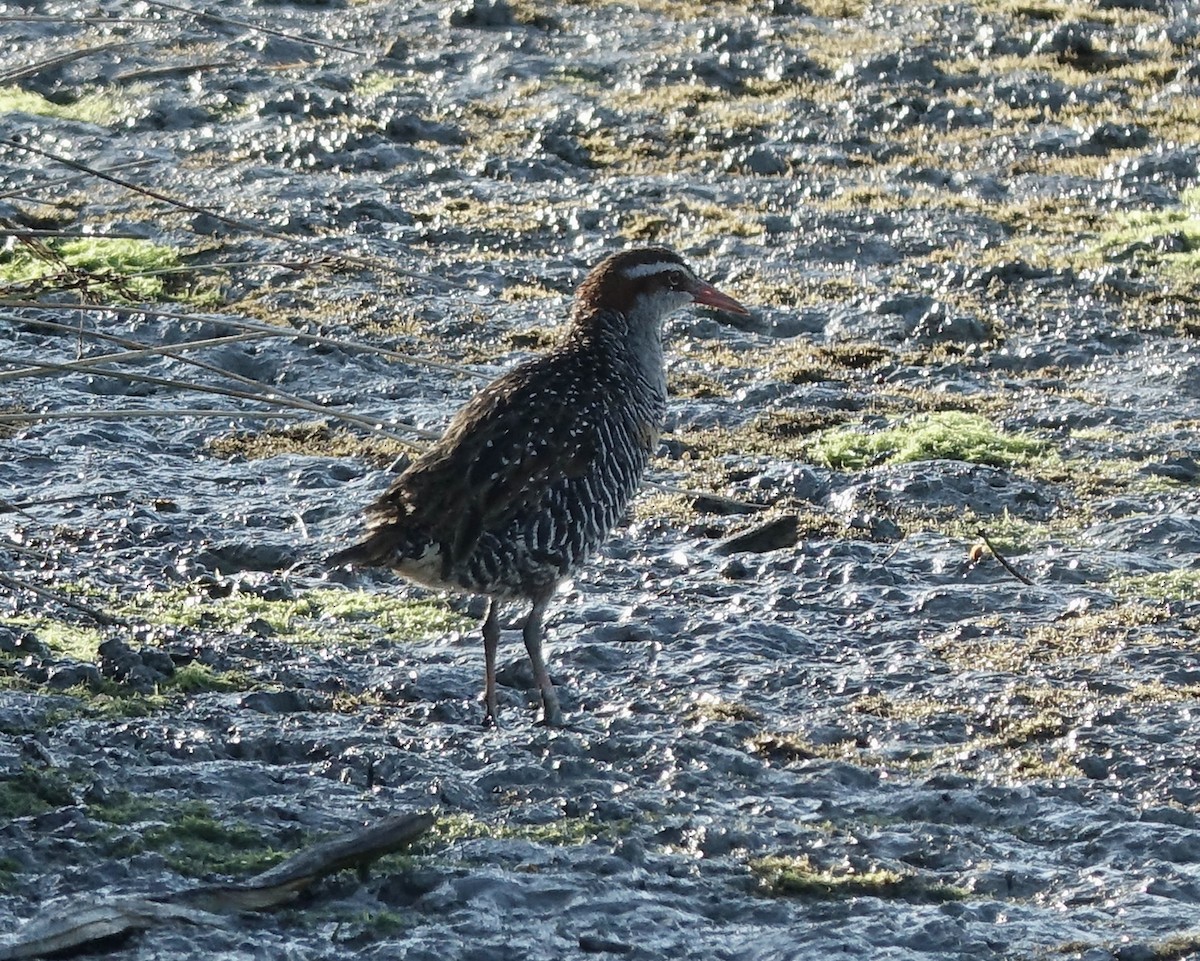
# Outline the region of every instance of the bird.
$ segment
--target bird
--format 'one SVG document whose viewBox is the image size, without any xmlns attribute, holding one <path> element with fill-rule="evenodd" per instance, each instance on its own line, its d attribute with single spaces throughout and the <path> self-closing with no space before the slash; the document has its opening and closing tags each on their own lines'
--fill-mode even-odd
<svg viewBox="0 0 1200 961">
<path fill-rule="evenodd" d="M 485 726 L 497 726 L 496 659 L 500 636 L 498 609 L 504 602 L 525 601 L 532 604 L 522 631 L 547 726 L 563 727 L 562 710 L 543 658 L 544 617 L 557 587 L 596 552 L 629 505 L 658 446 L 667 410 L 667 387 L 663 343 L 663 321 L 673 312 L 692 303 L 743 316 L 750 313 L 740 302 L 699 278 L 680 255 L 664 247 L 641 247 L 614 252 L 599 262 L 577 288 L 567 331 L 559 345 L 511 369 L 478 391 L 454 416 L 441 438 L 410 464 L 366 511 L 366 531 L 359 541 L 327 558 L 329 566 L 388 567 L 409 580 L 436 589 L 487 597 L 482 633 L 485 658 Z"/>
</svg>

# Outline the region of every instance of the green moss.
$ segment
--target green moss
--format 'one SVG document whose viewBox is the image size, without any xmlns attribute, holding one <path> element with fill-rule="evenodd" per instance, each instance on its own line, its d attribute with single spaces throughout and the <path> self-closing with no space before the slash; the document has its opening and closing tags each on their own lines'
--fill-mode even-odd
<svg viewBox="0 0 1200 961">
<path fill-rule="evenodd" d="M 626 215 L 621 222 L 620 235 L 631 241 L 663 243 L 675 246 L 694 244 L 706 239 L 715 239 L 733 236 L 744 237 L 759 237 L 763 231 L 760 209 L 747 205 L 727 206 L 687 199 L 667 203 L 658 213 L 637 212 Z"/>
<path fill-rule="evenodd" d="M 1119 214 L 1115 216 L 1115 225 L 1100 234 L 1094 247 L 1107 259 L 1132 259 L 1145 266 L 1161 266 L 1166 273 L 1194 280 L 1200 267 L 1200 187 L 1182 191 L 1178 208 Z"/>
<path fill-rule="evenodd" d="M 553 846 L 565 846 L 589 843 L 598 839 L 617 837 L 628 833 L 631 825 L 625 821 L 600 822 L 586 817 L 566 817 L 545 823 L 525 824 L 506 822 L 491 824 L 482 821 L 469 814 L 454 814 L 441 817 L 424 843 L 432 850 L 452 843 L 480 838 L 517 839 Z"/>
<path fill-rule="evenodd" d="M 855 470 L 872 466 L 937 459 L 949 459 L 998 466 L 1008 466 L 1024 463 L 1046 450 L 1046 443 L 1025 434 L 1013 434 L 1002 431 L 983 416 L 951 411 L 911 417 L 895 426 L 872 432 L 839 428 L 823 432 L 811 441 L 810 450 L 815 461 L 836 469 Z"/>
<path fill-rule="evenodd" d="M 139 836 L 124 835 L 110 844 L 110 855 L 124 857 L 144 851 L 160 851 L 174 870 L 189 876 L 202 876 L 210 874 L 239 875 L 256 873 L 282 860 L 287 853 L 274 849 L 261 831 L 241 822 L 227 823 L 216 818 L 205 802 L 189 801 L 168 812 L 171 820 L 149 827 Z M 157 813 L 161 819 L 165 806 Z"/>
<path fill-rule="evenodd" d="M 98 630 L 55 619 L 40 617 L 19 616 L 7 619 L 6 623 L 29 630 L 57 656 L 84 662 L 95 662 L 102 637 Z"/>
<path fill-rule="evenodd" d="M 974 544 L 980 555 L 987 549 L 978 535 L 983 532 L 995 547 L 1007 557 L 1025 554 L 1052 541 L 1060 545 L 1077 543 L 1087 522 L 1086 514 L 1065 512 L 1051 521 L 1029 520 L 1013 514 L 1006 507 L 1001 514 L 982 517 L 971 511 L 960 512 L 956 508 L 949 520 L 939 520 L 936 524 L 937 529 L 949 537 Z"/>
<path fill-rule="evenodd" d="M 114 681 L 104 680 L 99 692 L 83 686 L 74 686 L 63 693 L 76 698 L 80 701 L 79 715 L 115 719 L 149 716 L 165 709 L 170 705 L 169 699 L 161 694 L 155 693 L 146 694 L 124 691 Z"/>
<path fill-rule="evenodd" d="M 120 791 L 111 795 L 101 802 L 88 803 L 87 809 L 89 817 L 107 824 L 124 826 L 157 818 L 164 807 L 162 803 L 142 795 L 136 795 L 126 791 Z"/>
<path fill-rule="evenodd" d="M 162 851 L 173 868 L 183 874 L 198 876 L 213 873 L 237 875 L 261 871 L 282 860 L 285 854 L 271 847 L 261 832 L 244 824 L 226 825 L 208 814 L 185 815 L 177 824 L 147 831 L 144 842 L 149 849 Z"/>
<path fill-rule="evenodd" d="M 1121 493 L 1133 493 L 1145 495 L 1178 489 L 1183 483 L 1171 478 L 1146 472 L 1146 461 L 1120 457 L 1095 456 L 1063 458 L 1052 454 L 1029 462 L 1028 473 L 1037 480 L 1067 486 L 1083 499 L 1106 497 Z"/>
<path fill-rule="evenodd" d="M 368 71 L 354 80 L 352 88 L 356 96 L 365 99 L 373 99 L 412 82 L 407 78 L 396 74 L 379 71 Z"/>
<path fill-rule="evenodd" d="M 161 271 L 180 268 L 179 250 L 142 240 L 97 237 L 45 242 L 40 248 L 19 246 L 0 252 L 0 282 L 16 285 L 80 288 L 98 296 L 124 301 L 150 301 L 165 298 L 166 286 Z"/>
<path fill-rule="evenodd" d="M 327 423 L 307 423 L 261 431 L 232 433 L 210 439 L 205 444 L 206 451 L 215 457 L 223 459 L 243 458 L 247 460 L 257 460 L 293 454 L 328 457 L 359 457 L 379 466 L 388 466 L 400 456 L 411 452 L 408 447 L 388 438 L 364 436 L 359 432 L 338 428 L 331 428 Z"/>
<path fill-rule="evenodd" d="M 1178 569 L 1173 571 L 1136 575 L 1124 575 L 1110 581 L 1110 587 L 1118 596 L 1144 598 L 1158 600 L 1193 600 L 1200 596 L 1200 570 L 1186 569 Z"/>
<path fill-rule="evenodd" d="M 1155 961 L 1181 961 L 1186 958 L 1194 956 L 1196 952 L 1200 950 L 1200 932 L 1190 931 L 1172 935 L 1152 944 L 1151 948 Z"/>
<path fill-rule="evenodd" d="M 776 348 L 768 353 L 766 360 L 771 377 L 782 382 L 795 385 L 841 380 L 850 371 L 858 372 L 872 369 L 893 355 L 884 348 L 869 344 L 853 343 L 830 345 L 812 345 L 801 341 L 784 348 Z"/>
<path fill-rule="evenodd" d="M 668 379 L 668 390 L 671 395 L 677 397 L 706 398 L 729 397 L 730 389 L 717 378 L 699 372 L 675 370 L 670 373 Z"/>
<path fill-rule="evenodd" d="M 758 879 L 761 891 L 774 895 L 798 896 L 825 899 L 864 896 L 923 902 L 940 902 L 963 899 L 968 895 L 964 889 L 938 882 L 928 881 L 917 875 L 881 868 L 858 871 L 848 867 L 839 869 L 818 867 L 807 855 L 794 856 L 770 856 L 753 859 L 749 863 L 750 870 Z"/>
<path fill-rule="evenodd" d="M 177 691 L 186 694 L 195 694 L 203 692 L 224 692 L 252 690 L 257 686 L 247 675 L 239 671 L 216 672 L 209 666 L 194 662 L 178 669 L 164 682 L 163 689 Z"/>
<path fill-rule="evenodd" d="M 472 229 L 514 237 L 541 232 L 547 228 L 546 216 L 550 208 L 543 200 L 509 202 L 471 197 L 457 197 L 442 200 L 413 211 L 414 219 L 435 229 L 457 228 Z"/>
<path fill-rule="evenodd" d="M 694 505 L 696 498 L 689 494 L 657 493 L 655 494 L 644 494 L 636 499 L 633 506 L 633 519 L 638 522 L 665 520 L 677 526 L 697 521 L 700 516 Z"/>
<path fill-rule="evenodd" d="M 24 882 L 18 881 L 18 875 L 21 871 L 21 863 L 12 858 L 5 856 L 0 856 L 0 891 L 14 891 Z"/>
<path fill-rule="evenodd" d="M 559 296 L 558 292 L 536 282 L 531 283 L 518 283 L 505 287 L 500 293 L 500 299 L 505 302 L 526 302 L 551 298 Z"/>
<path fill-rule="evenodd" d="M 466 351 L 463 358 L 469 363 L 494 361 L 497 346 L 514 350 L 532 350 L 541 352 L 557 346 L 562 340 L 562 331 L 552 327 L 533 326 L 509 331 L 480 351 Z"/>
<path fill-rule="evenodd" d="M 1157 704 L 1172 703 L 1180 701 L 1200 699 L 1200 684 L 1187 684 L 1172 686 L 1157 681 L 1136 684 L 1129 693 L 1129 699 L 1136 703 L 1150 703 Z"/>
<path fill-rule="evenodd" d="M 1014 781 L 1025 782 L 1037 780 L 1050 781 L 1059 781 L 1082 777 L 1082 770 L 1068 752 L 1057 750 L 1046 751 L 1036 750 L 1021 750 L 1006 756 L 1008 778 Z"/>
<path fill-rule="evenodd" d="M 383 636 L 390 640 L 413 640 L 469 627 L 472 620 L 454 612 L 441 600 L 406 600 L 375 592 L 317 589 L 288 600 L 268 600 L 254 594 L 234 593 L 225 598 L 211 598 L 194 589 L 182 588 L 141 594 L 125 604 L 120 613 L 158 625 L 209 630 L 241 630 L 259 620 L 277 636 L 295 643 L 363 643 Z"/>
<path fill-rule="evenodd" d="M 0 778 L 0 818 L 7 819 L 34 815 L 74 803 L 74 797 L 68 779 L 60 771 L 51 768 L 41 769 L 26 765 L 18 773 Z"/>
<path fill-rule="evenodd" d="M 923 722 L 935 717 L 964 713 L 966 708 L 953 702 L 928 698 L 909 698 L 895 697 L 881 693 L 862 695 L 851 704 L 850 709 L 855 712 L 886 719 L 917 723 Z"/>
<path fill-rule="evenodd" d="M 60 723 L 82 715 L 113 718 L 147 716 L 169 706 L 169 693 L 194 694 L 204 691 L 226 691 L 249 690 L 257 685 L 241 671 L 216 672 L 205 665 L 193 663 L 179 669 L 162 683 L 154 693 L 142 693 L 125 689 L 121 684 L 106 678 L 90 686 L 76 685 L 62 692 L 80 702 L 74 710 L 60 712 L 63 716 L 48 719 L 47 723 Z M 32 630 L 54 655 L 85 663 L 97 663 L 102 634 L 97 630 L 50 619 L 14 618 L 9 623 L 20 624 Z M 38 689 L 17 677 L 8 675 L 5 669 L 14 666 L 11 658 L 0 654 L 0 686 L 21 689 Z"/>
<path fill-rule="evenodd" d="M 688 712 L 688 720 L 694 723 L 704 721 L 726 722 L 753 721 L 761 719 L 761 713 L 742 703 L 726 700 L 709 695 L 698 697 Z"/>
<path fill-rule="evenodd" d="M 854 742 L 848 741 L 822 745 L 815 745 L 797 733 L 772 731 L 757 734 L 747 739 L 745 747 L 752 752 L 777 762 L 786 763 L 811 760 L 816 758 L 835 759 L 856 759 Z"/>
<path fill-rule="evenodd" d="M 1002 630 L 990 639 L 965 641 L 947 640 L 931 643 L 930 651 L 955 666 L 970 670 L 996 670 L 1014 673 L 1027 673 L 1037 665 L 1060 664 L 1067 658 L 1101 657 L 1126 647 L 1134 636 L 1150 626 L 1162 623 L 1171 617 L 1166 609 L 1137 603 L 1123 603 L 1107 610 L 1079 615 L 1051 624 L 1032 627 L 1022 636 L 1014 636 Z M 1172 646 L 1179 646 L 1182 641 L 1172 640 Z"/>
<path fill-rule="evenodd" d="M 132 102 L 111 91 L 89 93 L 70 103 L 60 104 L 16 86 L 0 87 L 0 115 L 20 113 L 106 125 L 112 125 L 128 117 L 132 111 Z"/>
</svg>

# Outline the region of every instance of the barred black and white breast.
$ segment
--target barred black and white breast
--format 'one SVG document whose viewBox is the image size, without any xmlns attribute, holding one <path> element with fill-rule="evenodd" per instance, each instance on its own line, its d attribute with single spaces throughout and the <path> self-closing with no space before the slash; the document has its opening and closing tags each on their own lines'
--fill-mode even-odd
<svg viewBox="0 0 1200 961">
<path fill-rule="evenodd" d="M 612 255 L 593 269 L 578 291 L 570 328 L 561 346 L 510 371 L 481 390 L 455 416 L 442 438 L 399 476 L 387 492 L 368 510 L 368 533 L 362 541 L 330 558 L 330 563 L 387 566 L 416 581 L 437 588 L 534 601 L 525 636 L 550 721 L 559 715 L 548 678 L 540 668 L 540 613 L 559 582 L 596 550 L 630 504 L 657 444 L 667 407 L 661 323 L 670 312 L 694 302 L 737 313 L 747 312 L 736 301 L 699 279 L 679 256 L 664 248 L 642 248 Z M 484 626 L 489 718 L 495 720 L 494 649 L 498 632 L 493 605 Z"/>
<path fill-rule="evenodd" d="M 534 598 L 550 594 L 557 583 L 595 551 L 625 511 L 656 448 L 666 409 L 666 390 L 661 361 L 649 372 L 621 343 L 628 337 L 624 315 L 612 311 L 594 319 L 585 335 L 576 331 L 561 348 L 521 365 L 480 391 L 457 415 L 440 441 L 401 475 L 389 491 L 370 509 L 371 535 L 361 547 L 372 549 L 367 563 L 391 567 L 424 583 L 476 593 Z"/>
</svg>

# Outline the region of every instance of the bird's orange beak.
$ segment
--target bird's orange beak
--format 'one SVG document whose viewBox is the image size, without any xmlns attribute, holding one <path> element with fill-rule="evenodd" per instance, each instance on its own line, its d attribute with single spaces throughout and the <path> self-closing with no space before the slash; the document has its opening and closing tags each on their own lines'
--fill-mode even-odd
<svg viewBox="0 0 1200 961">
<path fill-rule="evenodd" d="M 709 284 L 702 282 L 692 290 L 694 303 L 707 306 L 745 316 L 749 315 L 749 310 L 733 298 Z"/>
</svg>

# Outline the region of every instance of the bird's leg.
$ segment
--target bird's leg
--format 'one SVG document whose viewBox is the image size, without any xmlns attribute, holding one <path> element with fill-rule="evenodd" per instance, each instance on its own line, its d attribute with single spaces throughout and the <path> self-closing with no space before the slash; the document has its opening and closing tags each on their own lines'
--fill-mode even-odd
<svg viewBox="0 0 1200 961">
<path fill-rule="evenodd" d="M 499 602 L 494 598 L 489 598 L 487 612 L 482 626 L 485 660 L 485 701 L 486 709 L 484 726 L 497 726 L 496 663 L 497 651 L 500 634 L 497 612 Z"/>
<path fill-rule="evenodd" d="M 554 688 L 546 668 L 542 652 L 542 643 L 544 636 L 543 618 L 548 603 L 548 599 L 535 601 L 523 629 L 524 642 L 533 667 L 535 679 L 541 695 L 545 722 L 548 726 L 561 727 L 563 723 L 562 714 Z"/>
</svg>

